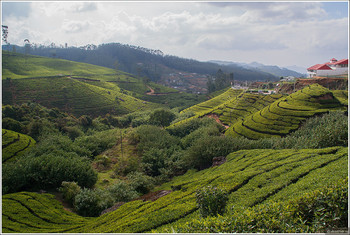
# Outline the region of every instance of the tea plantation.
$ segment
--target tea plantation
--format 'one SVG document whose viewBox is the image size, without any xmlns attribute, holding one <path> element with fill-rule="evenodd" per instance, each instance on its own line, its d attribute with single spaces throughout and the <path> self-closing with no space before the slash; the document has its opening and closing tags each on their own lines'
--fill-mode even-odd
<svg viewBox="0 0 350 235">
<path fill-rule="evenodd" d="M 331 91 L 318 84 L 314 84 L 292 94 L 285 98 L 282 98 L 274 102 L 270 105 L 246 117 L 242 120 L 239 120 L 226 131 L 226 135 L 230 135 L 235 137 L 242 136 L 251 139 L 255 139 L 271 137 L 278 137 L 285 136 L 295 130 L 298 129 L 302 122 L 308 118 L 316 115 L 339 109 L 346 109 L 347 106 L 336 98 Z"/>
<path fill-rule="evenodd" d="M 2 163 L 3 163 L 14 160 L 22 155 L 36 144 L 35 140 L 29 136 L 15 132 L 10 130 L 2 129 Z"/>
<path fill-rule="evenodd" d="M 62 206 L 56 201 L 52 195 L 25 192 L 3 195 L 3 209 L 2 213 L 3 227 L 3 232 L 62 232 L 77 233 L 81 232 L 96 233 L 104 232 L 115 233 L 156 232 L 171 232 L 200 218 L 196 205 L 195 193 L 197 189 L 209 185 L 225 188 L 229 193 L 229 201 L 227 207 L 227 213 L 232 213 L 232 210 L 239 210 L 244 212 L 250 208 L 260 208 L 263 214 L 270 202 L 275 202 L 292 200 L 305 193 L 309 193 L 347 177 L 348 148 L 342 147 L 332 147 L 323 149 L 285 150 L 242 150 L 229 155 L 225 164 L 200 171 L 191 170 L 184 175 L 176 177 L 171 181 L 162 185 L 154 190 L 172 190 L 171 193 L 154 201 L 145 201 L 137 200 L 126 203 L 114 211 L 95 218 L 84 218 L 64 210 Z M 289 232 L 294 232 L 292 227 Z"/>
</svg>

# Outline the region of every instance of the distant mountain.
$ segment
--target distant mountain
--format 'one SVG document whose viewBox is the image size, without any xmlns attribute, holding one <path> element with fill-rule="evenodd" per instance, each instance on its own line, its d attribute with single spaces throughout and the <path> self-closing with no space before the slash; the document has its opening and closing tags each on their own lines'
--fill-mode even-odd
<svg viewBox="0 0 350 235">
<path fill-rule="evenodd" d="M 150 78 L 153 81 L 161 83 L 163 77 L 172 73 L 181 72 L 196 73 L 206 75 L 214 75 L 220 69 L 224 72 L 229 73 L 233 73 L 235 80 L 261 81 L 270 80 L 278 80 L 279 77 L 263 71 L 231 65 L 228 66 L 210 62 L 202 62 L 191 59 L 182 58 L 170 55 L 165 55 L 159 50 L 154 50 L 135 46 L 116 43 L 97 45 L 89 45 L 79 48 L 75 47 L 63 48 L 39 46 L 31 47 L 29 54 L 50 57 L 66 59 L 74 61 L 87 63 L 112 68 L 117 68 L 125 72 L 131 73 L 138 76 Z M 24 53 L 25 49 L 19 46 L 15 47 L 17 52 Z"/>
<path fill-rule="evenodd" d="M 239 66 L 243 68 L 252 70 L 262 72 L 268 73 L 278 77 L 285 76 L 304 77 L 305 75 L 306 69 L 304 68 L 299 67 L 295 66 L 290 66 L 290 68 L 287 68 L 270 65 L 266 65 L 256 62 L 248 63 L 250 64 L 237 62 L 219 61 L 209 61 L 219 64 L 227 66 Z M 291 69 L 294 68 L 298 70 L 298 71 Z"/>
</svg>

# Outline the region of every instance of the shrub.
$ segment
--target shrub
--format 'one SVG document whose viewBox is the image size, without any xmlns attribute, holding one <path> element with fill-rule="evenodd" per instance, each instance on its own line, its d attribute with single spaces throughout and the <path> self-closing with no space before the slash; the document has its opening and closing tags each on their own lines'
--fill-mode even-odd
<svg viewBox="0 0 350 235">
<path fill-rule="evenodd" d="M 78 214 L 82 216 L 88 217 L 92 217 L 99 216 L 102 210 L 107 209 L 101 207 L 101 195 L 99 195 L 97 190 L 93 190 L 85 188 L 82 191 L 75 196 L 74 205 L 74 207 Z"/>
<path fill-rule="evenodd" d="M 91 187 L 97 182 L 97 174 L 93 169 L 88 161 L 78 157 L 47 156 L 43 155 L 38 157 L 24 157 L 14 163 L 9 163 L 4 165 L 2 170 L 3 170 L 2 180 L 3 186 L 3 193 L 7 193 L 16 192 L 21 190 L 44 189 L 50 189 L 60 187 L 63 181 L 72 181 L 76 182 L 83 187 Z"/>
<path fill-rule="evenodd" d="M 235 146 L 233 144 L 233 138 L 229 137 L 221 136 L 204 136 L 201 138 L 197 139 L 194 143 L 186 152 L 184 159 L 186 163 L 187 167 L 191 168 L 204 169 L 210 167 L 212 163 L 212 158 L 222 156 L 226 156 L 235 150 Z"/>
<path fill-rule="evenodd" d="M 189 147 L 198 139 L 204 136 L 220 136 L 221 134 L 220 130 L 218 129 L 216 125 L 212 125 L 214 126 L 207 126 L 201 127 L 194 131 L 189 134 L 183 138 L 181 140 L 182 145 L 184 148 L 188 148 Z"/>
<path fill-rule="evenodd" d="M 63 186 L 59 188 L 59 193 L 60 191 L 63 195 L 64 200 L 68 202 L 72 205 L 73 205 L 75 197 L 79 192 L 80 194 L 81 189 L 79 185 L 75 182 L 69 182 L 63 181 L 61 185 Z"/>
<path fill-rule="evenodd" d="M 20 122 L 11 118 L 10 118 L 7 117 L 2 119 L 2 128 L 22 133 L 24 133 L 24 125 Z"/>
<path fill-rule="evenodd" d="M 348 117 L 341 111 L 334 111 L 327 114 L 321 116 L 317 116 L 309 119 L 302 125 L 302 127 L 293 133 L 286 137 L 281 139 L 275 143 L 275 148 L 296 148 L 300 149 L 305 148 L 321 148 L 337 146 L 348 146 Z"/>
<path fill-rule="evenodd" d="M 199 209 L 200 213 L 203 217 L 212 216 L 217 216 L 218 214 L 222 215 L 225 211 L 226 204 L 228 200 L 228 192 L 225 190 L 215 187 L 211 186 L 207 186 L 205 187 L 200 189 L 196 191 L 196 197 L 197 205 Z"/>
<path fill-rule="evenodd" d="M 153 125 L 162 126 L 162 127 L 169 126 L 171 122 L 175 119 L 176 115 L 171 111 L 166 109 L 155 109 L 151 114 L 149 118 L 149 123 Z"/>
<path fill-rule="evenodd" d="M 140 153 L 142 153 L 152 148 L 161 149 L 169 149 L 173 147 L 179 146 L 180 141 L 179 139 L 175 137 L 170 135 L 168 132 L 161 128 L 156 126 L 147 125 L 143 125 L 134 129 L 129 135 L 128 137 L 129 141 L 129 143 L 133 144 L 137 144 L 137 149 L 138 149 Z"/>
<path fill-rule="evenodd" d="M 160 169 L 166 167 L 165 162 L 167 155 L 166 151 L 163 149 L 151 148 L 143 153 L 142 158 L 142 162 L 141 166 L 144 172 L 148 175 L 152 176 L 156 176 L 160 175 Z"/>
<path fill-rule="evenodd" d="M 122 181 L 118 181 L 118 182 L 114 184 L 107 188 L 107 190 L 111 195 L 111 196 L 115 202 L 126 202 L 131 200 L 137 197 L 138 195 L 138 194 L 133 185 L 127 184 L 126 182 Z"/>
<path fill-rule="evenodd" d="M 127 177 L 129 181 L 130 186 L 134 189 L 139 193 L 144 194 L 148 193 L 154 186 L 155 181 L 154 180 L 153 178 L 140 172 L 135 172 L 128 174 Z"/>
<path fill-rule="evenodd" d="M 194 131 L 201 127 L 207 126 L 216 125 L 219 127 L 217 128 L 222 128 L 220 124 L 216 123 L 217 122 L 213 119 L 206 117 L 204 118 L 195 118 L 181 124 L 175 125 L 167 128 L 167 131 L 172 135 L 183 138 L 184 137 Z"/>
</svg>

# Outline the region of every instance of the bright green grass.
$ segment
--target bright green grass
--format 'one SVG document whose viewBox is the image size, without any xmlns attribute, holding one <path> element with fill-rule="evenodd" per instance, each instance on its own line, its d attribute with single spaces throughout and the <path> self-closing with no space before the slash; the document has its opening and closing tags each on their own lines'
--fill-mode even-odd
<svg viewBox="0 0 350 235">
<path fill-rule="evenodd" d="M 3 79 L 3 104 L 19 104 L 29 102 L 35 102 L 50 108 L 56 107 L 64 111 L 78 115 L 89 114 L 94 116 L 101 115 L 109 112 L 117 114 L 123 114 L 134 111 L 151 109 L 160 106 L 157 104 L 153 104 L 133 97 L 120 91 L 120 88 L 112 84 L 105 82 L 101 82 L 106 88 L 100 86 L 96 86 L 74 79 L 66 77 L 52 77 L 48 78 L 16 79 L 9 81 Z"/>
<path fill-rule="evenodd" d="M 12 161 L 18 158 L 35 145 L 35 140 L 29 136 L 19 133 L 10 130 L 2 129 L 2 163 Z"/>
<path fill-rule="evenodd" d="M 228 207 L 250 207 L 263 204 L 272 201 L 287 200 L 295 198 L 295 196 L 305 194 L 346 177 L 348 172 L 347 162 L 348 154 L 348 148 L 340 147 L 332 147 L 323 149 L 287 150 L 242 150 L 229 155 L 225 164 L 197 172 L 193 170 L 188 172 L 184 175 L 176 177 L 171 181 L 160 186 L 155 190 L 173 190 L 173 192 L 153 202 L 132 201 L 123 205 L 115 211 L 103 215 L 97 218 L 86 219 L 69 213 L 63 210 L 52 197 L 46 194 L 40 195 L 33 193 L 20 193 L 3 195 L 3 232 L 61 232 L 78 233 L 82 232 L 97 233 L 107 232 L 114 233 L 159 232 L 171 232 L 174 225 L 180 225 L 199 217 L 196 206 L 195 193 L 196 189 L 209 185 L 221 186 L 230 192 Z M 23 194 L 40 199 L 36 201 L 27 199 Z"/>
<path fill-rule="evenodd" d="M 236 97 L 241 94 L 244 90 L 229 89 L 228 90 L 221 94 L 211 99 L 201 103 L 193 106 L 182 111 L 183 113 L 186 112 L 192 112 L 196 114 L 201 116 L 206 114 L 218 106 Z"/>
<path fill-rule="evenodd" d="M 340 102 L 337 98 L 334 97 L 332 92 L 322 86 L 317 84 L 313 84 L 286 97 L 279 99 L 268 106 L 252 114 L 237 122 L 226 131 L 226 135 L 230 135 L 235 137 L 242 136 L 250 139 L 254 139 L 285 136 L 295 130 L 299 128 L 300 124 L 307 119 L 315 115 L 338 109 L 345 109 L 344 102 Z"/>
<path fill-rule="evenodd" d="M 2 75 L 3 79 L 9 78 L 14 79 L 18 78 L 39 77 L 57 76 L 64 75 L 75 75 L 75 77 L 82 76 L 91 79 L 95 79 L 107 81 L 110 80 L 117 80 L 118 78 L 121 80 L 131 79 L 129 74 L 120 71 L 116 72 L 115 70 L 105 67 L 82 63 L 61 59 L 57 59 L 45 57 L 29 55 L 27 56 L 23 54 L 15 53 L 3 54 L 3 66 Z"/>
</svg>

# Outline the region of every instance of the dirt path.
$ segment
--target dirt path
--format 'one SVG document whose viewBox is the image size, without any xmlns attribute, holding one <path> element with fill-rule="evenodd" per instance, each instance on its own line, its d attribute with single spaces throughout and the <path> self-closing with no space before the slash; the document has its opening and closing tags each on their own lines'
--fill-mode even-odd
<svg viewBox="0 0 350 235">
<path fill-rule="evenodd" d="M 216 122 L 225 127 L 225 129 L 227 129 L 230 127 L 227 125 L 223 124 L 219 118 L 219 116 L 215 114 L 210 114 L 206 115 L 207 117 L 215 119 Z"/>
<path fill-rule="evenodd" d="M 147 92 L 146 95 L 150 95 L 159 96 L 171 94 L 175 93 L 179 93 L 179 91 L 173 92 L 158 93 L 155 93 L 154 88 L 153 90 L 150 86 L 146 85 L 150 90 L 150 92 Z"/>
</svg>

